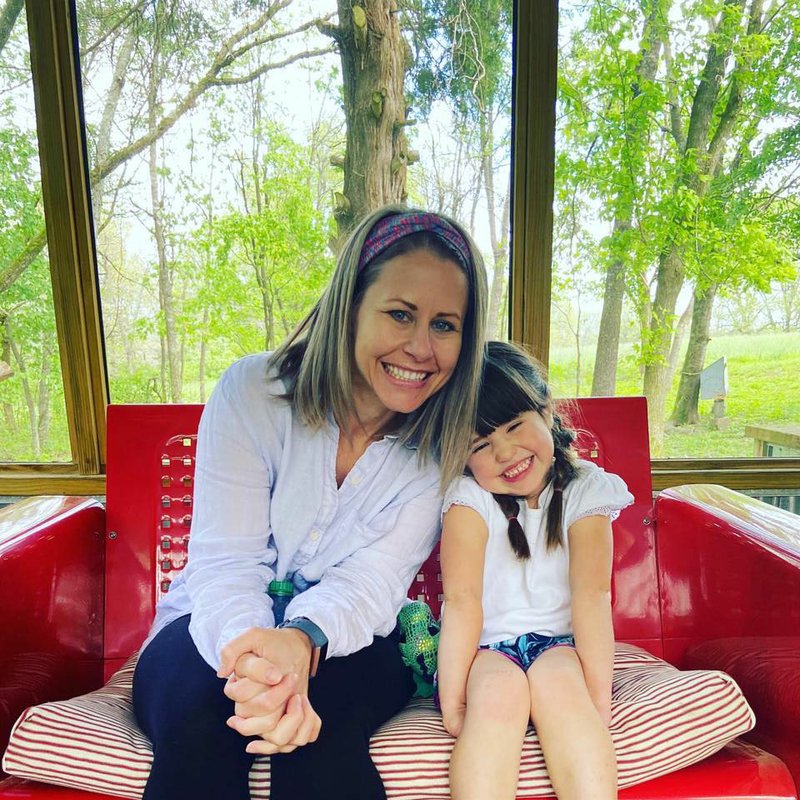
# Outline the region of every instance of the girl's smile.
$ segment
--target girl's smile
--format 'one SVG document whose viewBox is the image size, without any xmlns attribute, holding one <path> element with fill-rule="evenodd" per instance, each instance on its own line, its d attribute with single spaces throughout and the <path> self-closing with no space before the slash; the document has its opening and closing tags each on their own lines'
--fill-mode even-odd
<svg viewBox="0 0 800 800">
<path fill-rule="evenodd" d="M 486 490 L 495 494 L 507 494 L 525 497 L 533 508 L 537 507 L 538 497 L 549 481 L 554 452 L 552 432 L 552 418 L 549 412 L 528 411 L 499 426 L 485 437 L 476 437 L 472 444 L 472 451 L 467 463 L 470 470 L 477 483 Z"/>
</svg>

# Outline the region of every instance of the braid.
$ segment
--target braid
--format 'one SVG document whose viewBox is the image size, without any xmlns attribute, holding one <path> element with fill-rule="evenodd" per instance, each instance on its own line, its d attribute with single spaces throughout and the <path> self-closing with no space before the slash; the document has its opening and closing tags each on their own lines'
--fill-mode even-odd
<svg viewBox="0 0 800 800">
<path fill-rule="evenodd" d="M 492 494 L 506 517 L 508 521 L 508 534 L 510 543 L 518 559 L 522 560 L 526 560 L 530 558 L 530 550 L 528 542 L 523 529 L 518 520 L 519 506 L 519 502 L 517 498 L 511 495 Z"/>
<path fill-rule="evenodd" d="M 568 428 L 563 427 L 562 421 L 559 415 L 554 413 L 552 431 L 554 446 L 554 461 L 552 473 L 553 494 L 548 510 L 546 527 L 547 531 L 546 548 L 550 550 L 563 545 L 562 525 L 563 521 L 563 491 L 567 486 L 577 475 L 576 457 L 572 445 L 576 437 L 574 432 Z"/>
</svg>

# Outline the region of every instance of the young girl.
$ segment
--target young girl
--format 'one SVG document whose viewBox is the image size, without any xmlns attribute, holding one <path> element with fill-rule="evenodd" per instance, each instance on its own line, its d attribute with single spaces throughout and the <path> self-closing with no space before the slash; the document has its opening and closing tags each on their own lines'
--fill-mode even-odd
<svg viewBox="0 0 800 800">
<path fill-rule="evenodd" d="M 524 352 L 509 344 L 490 341 L 486 350 L 475 435 L 467 465 L 471 476 L 458 479 L 446 493 L 441 553 L 445 600 L 439 651 L 438 690 L 445 728 L 457 738 L 449 768 L 452 800 L 515 798 L 523 738 L 530 719 L 536 728 L 554 790 L 559 798 L 616 798 L 616 761 L 609 733 L 613 650 L 610 586 L 612 559 L 612 521 L 633 499 L 620 478 L 578 458 L 571 446 L 575 435 L 563 426 L 541 374 Z"/>
</svg>

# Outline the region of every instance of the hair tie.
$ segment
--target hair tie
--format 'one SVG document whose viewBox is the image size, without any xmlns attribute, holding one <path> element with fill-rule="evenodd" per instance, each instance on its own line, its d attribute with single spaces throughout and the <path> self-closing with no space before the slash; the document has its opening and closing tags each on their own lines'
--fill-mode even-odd
<svg viewBox="0 0 800 800">
<path fill-rule="evenodd" d="M 431 212 L 411 211 L 393 214 L 379 220 L 368 233 L 361 251 L 358 263 L 359 272 L 369 263 L 399 240 L 414 233 L 425 231 L 433 233 L 451 250 L 465 270 L 471 272 L 473 268 L 471 251 L 463 235 L 445 219 Z"/>
</svg>

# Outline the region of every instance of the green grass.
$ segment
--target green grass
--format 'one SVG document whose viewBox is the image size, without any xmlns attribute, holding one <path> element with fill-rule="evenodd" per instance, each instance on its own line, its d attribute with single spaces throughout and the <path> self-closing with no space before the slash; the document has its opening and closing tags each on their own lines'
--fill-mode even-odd
<svg viewBox="0 0 800 800">
<path fill-rule="evenodd" d="M 710 424 L 712 401 L 700 401 L 701 424 L 677 428 L 669 425 L 665 431 L 664 456 L 677 458 L 736 457 L 751 457 L 754 446 L 752 438 L 745 436 L 745 426 L 751 424 L 787 424 L 800 422 L 800 392 L 797 387 L 800 374 L 800 333 L 771 333 L 758 335 L 731 335 L 712 338 L 707 349 L 706 365 L 725 355 L 727 359 L 729 386 L 726 408 L 727 428 L 719 431 Z M 551 350 L 551 382 L 555 396 L 574 396 L 576 388 L 575 375 L 576 360 L 574 348 L 557 347 Z M 641 394 L 641 379 L 631 345 L 626 345 L 621 349 L 617 394 Z M 589 394 L 594 356 L 594 346 L 587 346 L 583 355 L 581 389 L 584 396 Z M 676 374 L 667 402 L 667 415 L 673 407 L 679 378 Z"/>
</svg>

